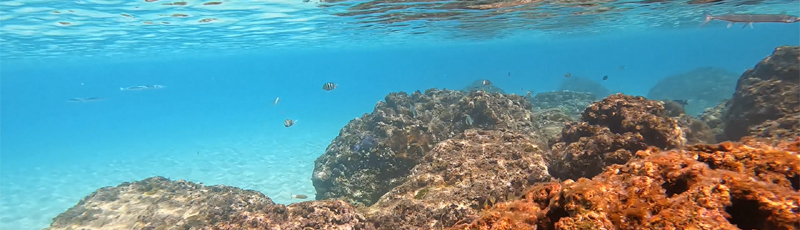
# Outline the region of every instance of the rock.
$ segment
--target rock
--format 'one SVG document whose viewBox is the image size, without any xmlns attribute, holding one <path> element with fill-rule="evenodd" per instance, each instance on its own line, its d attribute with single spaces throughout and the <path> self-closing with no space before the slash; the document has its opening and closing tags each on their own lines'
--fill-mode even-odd
<svg viewBox="0 0 800 230">
<path fill-rule="evenodd" d="M 347 203 L 340 201 L 317 201 L 298 203 L 287 206 L 273 203 L 270 199 L 259 192 L 221 185 L 210 186 L 184 181 L 174 181 L 161 177 L 153 177 L 131 183 L 123 183 L 116 187 L 104 187 L 82 199 L 78 204 L 57 216 L 46 230 L 69 229 L 102 229 L 106 230 L 125 229 L 216 229 L 221 230 L 250 229 L 374 229 L 371 225 Z"/>
<path fill-rule="evenodd" d="M 572 76 L 573 77 L 565 78 L 558 90 L 560 91 L 584 92 L 593 94 L 596 97 L 592 100 L 597 100 L 611 95 L 610 91 L 598 82 L 587 78 Z"/>
<path fill-rule="evenodd" d="M 458 137 L 441 142 L 414 167 L 407 180 L 384 195 L 370 209 L 369 219 L 380 229 L 437 229 L 443 227 L 449 227 L 460 221 L 470 221 L 477 217 L 478 212 L 495 204 L 520 195 L 535 183 L 550 181 L 542 148 L 528 135 L 507 131 L 469 129 Z"/>
<path fill-rule="evenodd" d="M 537 131 L 531 121 L 531 106 L 522 96 L 476 91 L 466 94 L 456 91 L 430 89 L 423 94 L 418 91 L 409 96 L 404 92 L 388 94 L 383 102 L 379 102 L 372 113 L 353 120 L 346 125 L 328 147 L 325 153 L 316 160 L 312 180 L 316 190 L 317 199 L 341 199 L 355 205 L 369 206 L 376 202 L 381 196 L 398 185 L 404 183 L 412 168 L 439 142 L 454 137 L 467 129 L 478 128 L 486 130 L 510 130 L 533 137 L 537 136 Z M 377 138 L 379 145 L 367 151 L 353 151 L 350 146 L 358 143 L 366 134 Z"/>
<path fill-rule="evenodd" d="M 450 229 L 683 229 L 800 229 L 798 182 L 800 179 L 800 159 L 797 152 L 800 142 L 782 143 L 774 147 L 749 138 L 744 144 L 728 142 L 716 145 L 697 145 L 688 147 L 686 151 L 674 150 L 666 152 L 653 148 L 638 152 L 635 159 L 624 165 L 613 165 L 591 180 L 583 178 L 576 181 L 568 180 L 561 183 L 554 182 L 538 184 L 519 200 L 501 203 L 481 213 L 481 218 L 469 223 L 457 225 Z"/>
<path fill-rule="evenodd" d="M 798 94 L 800 90 L 800 47 L 794 46 L 783 46 L 775 49 L 772 55 L 759 62 L 754 69 L 749 69 L 743 73 L 739 79 L 736 90 L 727 110 L 723 115 L 724 125 L 724 136 L 730 140 L 737 140 L 745 136 L 756 134 L 760 129 L 752 129 L 766 122 L 772 122 L 784 118 L 780 123 L 785 124 L 791 124 L 790 120 L 796 120 L 800 113 L 800 98 Z M 797 137 L 800 132 L 796 130 L 783 132 L 782 135 L 789 135 L 789 139 Z M 764 124 L 768 126 L 774 125 Z"/>
<path fill-rule="evenodd" d="M 583 177 L 589 178 L 598 174 L 607 166 L 614 164 L 624 164 L 631 158 L 636 151 L 646 149 L 650 146 L 666 149 L 681 147 L 686 143 L 685 135 L 677 120 L 665 115 L 663 104 L 658 101 L 651 101 L 641 97 L 634 97 L 620 94 L 616 94 L 608 97 L 587 107 L 583 113 L 582 122 L 570 123 L 563 129 L 561 137 L 552 147 L 552 151 L 548 158 L 550 174 L 555 178 L 564 179 L 577 179 Z"/>
<path fill-rule="evenodd" d="M 714 135 L 717 142 L 721 142 L 727 140 L 724 136 L 723 129 L 724 131 L 724 122 L 722 118 L 729 100 L 727 100 L 722 102 L 716 106 L 711 108 L 708 108 L 697 118 L 707 124 L 711 130 Z"/>
<path fill-rule="evenodd" d="M 720 143 L 717 140 L 714 132 L 706 123 L 689 115 L 683 114 L 673 118 L 677 119 L 682 132 L 683 132 L 686 140 L 686 144 L 709 144 Z"/>
<path fill-rule="evenodd" d="M 583 110 L 592 103 L 597 100 L 595 95 L 589 92 L 558 91 L 554 91 L 550 92 L 540 93 L 531 98 L 528 98 L 533 108 L 534 112 L 548 111 L 549 110 L 556 109 L 569 116 L 573 120 L 579 120 Z"/>
<path fill-rule="evenodd" d="M 481 79 L 473 82 L 468 86 L 461 90 L 462 93 L 468 94 L 473 91 L 483 91 L 489 93 L 496 93 L 505 94 L 504 90 L 496 86 L 487 79 Z M 484 84 L 484 81 L 489 81 L 489 84 Z"/>
<path fill-rule="evenodd" d="M 729 71 L 724 69 L 711 67 L 698 68 L 684 73 L 669 76 L 661 80 L 648 91 L 647 98 L 653 100 L 689 100 L 685 107 L 686 113 L 695 116 L 699 115 L 707 108 L 715 106 L 719 102 L 730 98 L 734 92 L 736 81 L 738 74 Z"/>
</svg>

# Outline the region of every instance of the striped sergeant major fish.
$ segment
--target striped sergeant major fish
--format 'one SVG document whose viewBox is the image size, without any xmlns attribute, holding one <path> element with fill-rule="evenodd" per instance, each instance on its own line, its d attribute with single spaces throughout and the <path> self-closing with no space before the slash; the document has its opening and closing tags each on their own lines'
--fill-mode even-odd
<svg viewBox="0 0 800 230">
<path fill-rule="evenodd" d="M 749 25 L 753 29 L 753 23 L 773 22 L 780 23 L 792 23 L 800 21 L 800 18 L 796 17 L 797 16 L 788 15 L 784 12 L 780 14 L 732 14 L 718 15 L 712 15 L 706 12 L 705 15 L 705 21 L 701 26 L 706 24 L 713 20 L 720 20 L 729 22 L 727 28 L 729 28 L 735 23 L 746 23 L 742 28 L 743 28 Z"/>
</svg>

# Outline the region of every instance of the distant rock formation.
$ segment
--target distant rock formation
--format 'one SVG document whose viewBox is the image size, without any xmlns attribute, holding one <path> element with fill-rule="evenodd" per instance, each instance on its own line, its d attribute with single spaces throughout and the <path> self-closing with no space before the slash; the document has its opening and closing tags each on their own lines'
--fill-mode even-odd
<svg viewBox="0 0 800 230">
<path fill-rule="evenodd" d="M 713 107 L 720 102 L 730 98 L 733 95 L 736 84 L 737 74 L 724 69 L 711 67 L 698 68 L 684 73 L 669 76 L 661 80 L 648 91 L 647 98 L 653 100 L 689 100 L 689 104 L 685 106 L 686 113 L 690 115 L 696 116 L 702 113 L 706 108 Z"/>
<path fill-rule="evenodd" d="M 505 91 L 491 83 L 487 84 L 484 83 L 485 81 L 492 82 L 487 79 L 481 79 L 473 82 L 469 85 L 461 90 L 462 93 L 468 94 L 473 91 L 477 91 L 481 90 L 485 92 L 492 93 L 496 93 L 505 94 Z"/>
<path fill-rule="evenodd" d="M 528 99 L 532 105 L 534 112 L 539 112 L 554 109 L 556 109 L 569 116 L 573 120 L 579 120 L 581 115 L 585 108 L 595 101 L 597 97 L 593 94 L 588 92 L 558 91 L 552 91 L 536 94 L 535 96 L 528 98 Z"/>
<path fill-rule="evenodd" d="M 564 79 L 562 83 L 559 87 L 559 91 L 584 92 L 593 94 L 596 97 L 592 99 L 594 100 L 602 99 L 607 96 L 611 95 L 610 91 L 598 82 L 585 77 L 572 76 Z"/>
</svg>

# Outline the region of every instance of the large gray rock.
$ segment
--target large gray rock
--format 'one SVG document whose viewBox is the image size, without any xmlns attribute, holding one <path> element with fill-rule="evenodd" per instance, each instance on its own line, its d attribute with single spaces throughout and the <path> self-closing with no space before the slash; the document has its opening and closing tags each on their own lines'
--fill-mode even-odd
<svg viewBox="0 0 800 230">
<path fill-rule="evenodd" d="M 738 74 L 720 68 L 706 67 L 692 70 L 688 72 L 670 76 L 659 81 L 647 94 L 647 98 L 653 100 L 689 100 L 689 104 L 685 106 L 686 113 L 693 116 L 698 116 L 707 108 L 713 107 L 732 96 L 734 91 Z"/>
</svg>

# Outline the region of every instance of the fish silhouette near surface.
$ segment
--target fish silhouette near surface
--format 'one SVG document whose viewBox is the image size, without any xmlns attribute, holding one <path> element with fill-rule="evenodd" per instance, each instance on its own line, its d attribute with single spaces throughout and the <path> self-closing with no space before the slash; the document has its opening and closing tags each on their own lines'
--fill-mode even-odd
<svg viewBox="0 0 800 230">
<path fill-rule="evenodd" d="M 782 23 L 792 23 L 800 21 L 800 19 L 796 16 L 788 15 L 784 13 L 778 14 L 738 14 L 712 15 L 708 13 L 705 13 L 705 21 L 701 26 L 706 24 L 713 20 L 718 20 L 730 22 L 727 27 L 729 28 L 735 23 L 742 23 L 746 24 L 741 28 L 743 28 L 749 25 L 753 29 L 753 23 L 763 23 L 767 22 Z"/>
<path fill-rule="evenodd" d="M 87 102 L 100 101 L 105 100 L 105 98 L 99 97 L 88 97 L 86 98 L 72 98 L 67 100 L 70 102 Z"/>
<path fill-rule="evenodd" d="M 364 137 L 363 137 L 359 143 L 351 146 L 351 150 L 353 151 L 368 150 L 373 148 L 377 146 L 378 142 L 376 138 L 375 139 L 372 135 L 368 135 Z"/>
<path fill-rule="evenodd" d="M 166 87 L 162 85 L 146 85 L 144 86 L 136 86 L 124 87 L 120 87 L 120 91 L 134 91 L 143 90 L 162 89 Z"/>
</svg>

